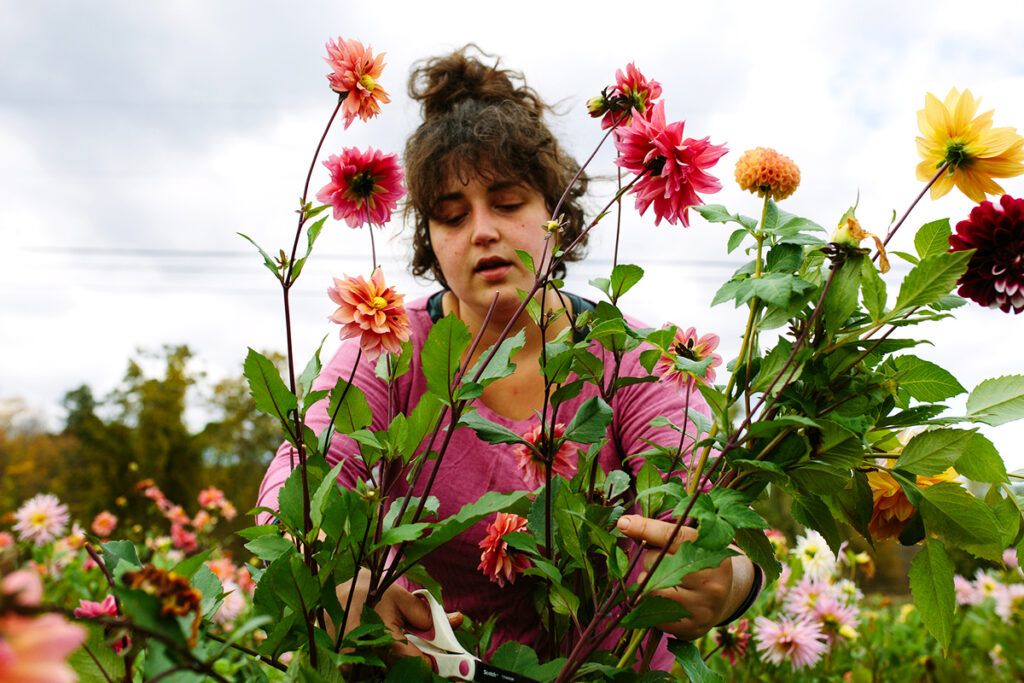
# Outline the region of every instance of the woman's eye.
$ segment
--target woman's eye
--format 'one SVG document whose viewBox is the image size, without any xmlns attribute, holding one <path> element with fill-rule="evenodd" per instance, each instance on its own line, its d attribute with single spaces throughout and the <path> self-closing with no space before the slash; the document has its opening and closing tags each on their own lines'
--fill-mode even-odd
<svg viewBox="0 0 1024 683">
<path fill-rule="evenodd" d="M 498 209 L 503 211 L 510 212 L 515 211 L 522 207 L 523 203 L 518 202 L 516 203 L 506 203 L 497 205 Z"/>
<path fill-rule="evenodd" d="M 441 223 L 452 226 L 456 226 L 462 222 L 467 214 L 464 213 L 441 217 L 439 219 Z"/>
</svg>

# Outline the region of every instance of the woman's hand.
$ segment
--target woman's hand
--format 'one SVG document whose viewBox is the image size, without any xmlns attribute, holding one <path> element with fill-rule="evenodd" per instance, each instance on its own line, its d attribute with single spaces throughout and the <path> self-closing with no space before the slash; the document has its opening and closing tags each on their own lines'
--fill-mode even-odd
<svg viewBox="0 0 1024 683">
<path fill-rule="evenodd" d="M 395 659 L 402 657 L 425 657 L 416 647 L 406 641 L 404 634 L 406 630 L 417 631 L 430 631 L 433 624 L 429 608 L 424 601 L 399 584 L 395 583 L 386 589 L 376 606 L 375 610 L 395 640 L 391 652 Z M 347 603 L 350 590 L 354 590 L 349 614 L 345 628 L 346 635 L 359 625 L 363 608 L 369 589 L 370 580 L 369 571 L 361 568 L 356 578 L 337 586 L 337 596 L 343 608 Z M 448 615 L 452 627 L 459 627 L 463 619 L 461 613 L 455 612 Z M 331 625 L 328 630 L 333 631 L 335 627 Z"/>
<path fill-rule="evenodd" d="M 688 611 L 690 616 L 679 621 L 658 625 L 659 629 L 685 640 L 693 640 L 703 635 L 734 612 L 748 595 L 754 580 L 753 565 L 745 555 L 740 554 L 726 559 L 718 567 L 699 571 L 688 576 L 676 587 L 656 591 L 652 594 L 671 599 Z M 697 531 L 684 525 L 673 538 L 674 523 L 647 518 L 639 515 L 623 515 L 618 522 L 618 528 L 627 536 L 645 545 L 643 560 L 645 570 L 649 569 L 662 548 L 669 547 L 672 553 L 683 541 L 694 541 L 697 537 Z"/>
</svg>

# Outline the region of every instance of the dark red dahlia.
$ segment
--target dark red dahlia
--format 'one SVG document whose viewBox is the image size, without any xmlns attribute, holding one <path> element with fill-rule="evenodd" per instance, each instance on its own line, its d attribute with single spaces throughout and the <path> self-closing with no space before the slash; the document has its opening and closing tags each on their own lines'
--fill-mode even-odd
<svg viewBox="0 0 1024 683">
<path fill-rule="evenodd" d="M 959 222 L 949 240 L 951 251 L 976 250 L 969 263 L 967 271 L 958 282 L 958 294 L 986 306 L 999 308 L 1005 312 L 1021 313 L 1024 309 L 1024 200 L 1002 195 L 998 206 L 989 201 L 984 201 L 973 209 L 967 219 Z"/>
</svg>

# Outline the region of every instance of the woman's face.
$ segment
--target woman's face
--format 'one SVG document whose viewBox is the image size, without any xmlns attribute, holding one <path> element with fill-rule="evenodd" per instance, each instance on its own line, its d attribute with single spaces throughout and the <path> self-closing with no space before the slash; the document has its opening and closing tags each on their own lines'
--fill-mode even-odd
<svg viewBox="0 0 1024 683">
<path fill-rule="evenodd" d="M 519 259 L 516 250 L 526 250 L 539 266 L 546 234 L 543 227 L 550 216 L 542 194 L 524 183 L 516 181 L 482 181 L 475 177 L 466 185 L 457 178 L 450 181 L 446 192 L 438 201 L 429 222 L 430 239 L 436 259 L 452 293 L 459 299 L 461 306 L 469 307 L 482 316 L 490 306 L 496 291 L 501 293 L 499 308 L 511 311 L 521 303 L 516 289 L 528 291 L 535 279 Z"/>
</svg>

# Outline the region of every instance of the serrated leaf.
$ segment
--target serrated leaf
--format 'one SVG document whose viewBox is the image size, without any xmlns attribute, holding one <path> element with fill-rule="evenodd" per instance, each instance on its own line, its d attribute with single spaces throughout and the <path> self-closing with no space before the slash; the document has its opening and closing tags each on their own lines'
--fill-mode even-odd
<svg viewBox="0 0 1024 683">
<path fill-rule="evenodd" d="M 720 683 L 724 680 L 719 674 L 709 669 L 700 652 L 694 644 L 688 641 L 669 639 L 668 644 L 668 649 L 675 657 L 677 662 L 686 674 L 691 683 Z"/>
<path fill-rule="evenodd" d="M 1024 416 L 1024 375 L 1010 375 L 983 381 L 971 392 L 967 400 L 967 415 L 992 426 L 996 426 L 1019 419 Z"/>
<path fill-rule="evenodd" d="M 954 465 L 955 470 L 972 481 L 992 483 L 1001 483 L 1009 481 L 1004 461 L 991 441 L 981 434 L 974 433 L 963 454 Z"/>
<path fill-rule="evenodd" d="M 633 629 L 648 628 L 681 620 L 689 616 L 689 612 L 676 602 L 665 597 L 650 595 L 641 600 L 620 622 L 623 627 Z"/>
<path fill-rule="evenodd" d="M 839 270 L 835 272 L 827 297 L 823 304 L 823 311 L 826 329 L 829 334 L 833 334 L 840 329 L 849 317 L 857 308 L 860 290 L 860 284 L 862 268 L 861 263 L 865 258 L 865 254 L 851 254 L 843 263 Z"/>
<path fill-rule="evenodd" d="M 948 649 L 952 635 L 955 605 L 954 567 L 941 541 L 934 539 L 926 539 L 921 550 L 912 560 L 909 573 L 910 587 L 916 606 L 927 629 L 939 643 L 944 651 Z"/>
<path fill-rule="evenodd" d="M 742 242 L 745 237 L 750 234 L 745 228 L 741 228 L 734 231 L 731 234 L 727 242 L 727 253 L 732 253 Z"/>
<path fill-rule="evenodd" d="M 951 291 L 959 278 L 963 274 L 974 250 L 950 253 L 942 253 L 923 259 L 908 273 L 903 282 L 893 310 L 898 311 L 933 303 Z"/>
<path fill-rule="evenodd" d="M 369 404 L 363 391 L 357 386 L 349 383 L 344 379 L 340 377 L 329 395 L 327 414 L 331 419 L 334 429 L 343 434 L 351 434 L 370 425 L 373 417 Z"/>
<path fill-rule="evenodd" d="M 245 548 L 251 552 L 257 557 L 262 560 L 272 562 L 285 553 L 294 547 L 291 542 L 279 535 L 273 534 L 266 534 L 258 537 L 245 544 Z"/>
<path fill-rule="evenodd" d="M 287 425 L 289 420 L 288 413 L 297 408 L 297 399 L 288 389 L 281 378 L 276 368 L 270 360 L 250 347 L 243 366 L 245 376 L 250 387 L 250 391 L 255 405 L 260 411 L 278 418 L 281 422 Z"/>
<path fill-rule="evenodd" d="M 421 362 L 427 385 L 429 391 L 446 403 L 449 399 L 451 385 L 459 366 L 460 360 L 470 341 L 471 336 L 465 324 L 454 315 L 450 314 L 440 321 L 434 324 L 424 344 L 421 354 Z"/>
<path fill-rule="evenodd" d="M 528 443 L 523 437 L 509 429 L 482 416 L 477 411 L 470 411 L 461 416 L 459 424 L 468 427 L 474 431 L 480 439 L 490 443 L 502 443 L 525 444 Z"/>
<path fill-rule="evenodd" d="M 927 532 L 938 534 L 951 543 L 985 559 L 999 560 L 1002 552 L 1002 545 L 999 524 L 993 512 L 981 501 L 955 483 L 942 483 L 921 489 L 921 502 L 920 509 Z"/>
<path fill-rule="evenodd" d="M 520 260 L 530 273 L 536 273 L 535 264 L 532 255 L 527 250 L 516 249 L 516 253 Z"/>
<path fill-rule="evenodd" d="M 508 337 L 499 344 L 496 352 L 486 366 L 481 365 L 490 354 L 493 346 L 487 348 L 480 356 L 478 360 L 466 374 L 466 378 L 474 381 L 485 387 L 494 381 L 510 375 L 514 372 L 516 365 L 511 359 L 522 349 L 525 343 L 525 330 L 521 330 L 515 334 Z M 476 373 L 480 373 L 479 378 Z"/>
<path fill-rule="evenodd" d="M 973 430 L 950 429 L 940 429 L 921 433 L 913 437 L 903 450 L 894 467 L 921 475 L 929 476 L 939 474 L 952 467 L 965 452 L 975 433 Z"/>
<path fill-rule="evenodd" d="M 757 227 L 758 221 L 753 218 L 736 214 L 730 214 L 724 206 L 716 204 L 706 204 L 692 207 L 691 208 L 700 214 L 707 221 L 713 223 L 720 223 L 733 222 L 741 225 L 748 230 L 752 231 Z"/>
<path fill-rule="evenodd" d="M 252 244 L 258 251 L 263 258 L 265 267 L 272 272 L 277 280 L 281 282 L 282 276 L 275 262 L 266 251 L 255 242 L 252 238 L 245 234 L 239 232 L 237 234 Z"/>
<path fill-rule="evenodd" d="M 578 443 L 595 443 L 604 438 L 612 418 L 612 410 L 608 404 L 599 397 L 591 397 L 582 404 L 563 434 L 566 440 Z"/>
<path fill-rule="evenodd" d="M 640 266 L 629 264 L 618 264 L 614 268 L 611 274 L 610 281 L 610 289 L 609 293 L 612 300 L 616 301 L 643 278 L 644 271 Z"/>
<path fill-rule="evenodd" d="M 953 375 L 938 365 L 911 355 L 905 355 L 895 358 L 896 369 L 899 373 L 898 379 L 900 387 L 906 389 L 914 399 L 924 402 L 939 402 L 967 391 L 956 379 Z"/>
<path fill-rule="evenodd" d="M 877 271 L 873 262 L 868 259 L 863 259 L 861 270 L 861 291 L 863 303 L 873 322 L 880 321 L 884 312 L 887 301 L 887 291 L 886 284 Z"/>
<path fill-rule="evenodd" d="M 915 247 L 920 258 L 924 259 L 948 251 L 951 232 L 950 223 L 948 217 L 924 224 L 918 231 L 914 239 Z"/>
</svg>

